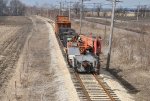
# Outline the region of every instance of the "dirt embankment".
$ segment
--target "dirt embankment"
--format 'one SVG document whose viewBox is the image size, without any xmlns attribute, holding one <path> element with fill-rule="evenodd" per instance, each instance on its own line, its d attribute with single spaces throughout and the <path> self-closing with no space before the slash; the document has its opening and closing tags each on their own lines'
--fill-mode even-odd
<svg viewBox="0 0 150 101">
<path fill-rule="evenodd" d="M 136 91 L 132 91 L 133 95 L 134 96 L 136 101 L 149 101 L 150 97 L 149 98 L 150 90 L 150 81 L 149 83 L 150 77 L 149 78 L 150 72 L 150 61 L 150 54 L 149 56 L 150 50 L 150 39 L 149 41 L 150 36 L 149 34 L 137 33 L 130 31 L 128 31 L 121 29 L 114 28 L 113 43 L 112 50 L 111 63 L 111 67 L 110 67 L 120 78 L 126 80 L 123 82 L 127 83 L 128 82 L 131 87 L 136 89 Z M 91 32 L 96 35 L 100 35 L 102 38 L 102 50 L 103 54 L 101 56 L 102 63 L 102 67 L 105 68 L 106 66 L 106 60 L 108 49 L 108 43 L 110 31 L 109 30 L 109 26 L 105 26 L 100 24 L 88 22 L 84 21 L 82 31 L 84 33 L 91 33 Z M 73 28 L 77 30 L 79 33 L 79 22 L 73 22 Z"/>
<path fill-rule="evenodd" d="M 52 26 L 48 26 L 43 19 L 40 18 L 36 16 L 34 16 L 29 18 L 21 17 L 19 17 L 26 20 L 24 20 L 25 24 L 29 19 L 29 25 L 23 24 L 23 28 L 19 21 L 19 26 L 18 31 L 16 27 L 16 32 L 13 32 L 9 35 L 15 37 L 6 38 L 5 41 L 10 41 L 9 43 L 13 42 L 13 44 L 8 47 L 8 50 L 14 49 L 13 50 L 13 51 L 8 51 L 7 55 L 8 55 L 7 62 L 5 59 L 4 62 L 5 63 L 9 65 L 4 65 L 5 69 L 1 70 L 2 73 L 0 75 L 2 79 L 0 80 L 1 84 L 0 93 L 0 101 L 55 101 L 78 101 L 77 95 L 75 93 L 75 89 L 73 88 L 73 84 L 69 84 L 71 83 L 70 75 L 69 77 L 69 72 L 66 71 L 67 67 L 65 67 L 63 57 L 61 56 L 61 52 L 53 31 Z M 6 24 L 5 22 L 10 23 L 12 19 L 13 23 L 17 18 L 13 17 L 8 19 L 3 23 Z M 13 58 L 12 56 L 12 52 L 15 54 Z M 14 22 L 12 26 L 16 26 Z M 1 54 L 4 54 L 4 51 L 2 51 Z M 10 62 L 14 63 L 13 64 L 12 66 Z M 24 22 L 21 20 L 17 20 L 22 22 Z M 25 28 L 30 28 L 30 30 L 29 30 Z M 8 37 L 8 34 L 4 36 Z M 69 96 L 73 94 L 73 97 Z M 18 40 L 17 42 L 14 40 Z M 14 33 L 19 33 L 17 34 Z M 3 60 L 3 55 L 2 58 Z M 15 57 L 15 62 L 14 60 Z"/>
</svg>

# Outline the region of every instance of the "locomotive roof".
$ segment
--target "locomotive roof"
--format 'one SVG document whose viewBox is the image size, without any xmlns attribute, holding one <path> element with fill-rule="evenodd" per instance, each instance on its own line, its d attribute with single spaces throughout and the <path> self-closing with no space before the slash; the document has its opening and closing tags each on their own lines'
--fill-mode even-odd
<svg viewBox="0 0 150 101">
<path fill-rule="evenodd" d="M 75 56 L 75 59 L 80 62 L 84 61 L 88 61 L 92 62 L 96 61 L 96 58 L 90 54 L 86 54 L 88 55 L 83 55 Z"/>
<path fill-rule="evenodd" d="M 80 51 L 78 47 L 69 47 L 68 50 L 68 55 L 80 55 Z"/>
</svg>

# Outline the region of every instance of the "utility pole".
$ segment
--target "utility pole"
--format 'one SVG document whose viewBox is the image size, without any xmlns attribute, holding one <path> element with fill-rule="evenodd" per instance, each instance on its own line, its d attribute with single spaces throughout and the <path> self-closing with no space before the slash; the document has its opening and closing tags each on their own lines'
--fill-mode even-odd
<svg viewBox="0 0 150 101">
<path fill-rule="evenodd" d="M 83 1 L 91 1 L 89 0 L 81 0 L 81 1 L 80 14 L 80 35 L 82 32 L 82 24 L 83 12 Z"/>
<path fill-rule="evenodd" d="M 94 6 L 92 10 L 92 16 L 94 16 L 95 8 L 95 4 L 97 3 L 93 3 L 93 7 Z"/>
<path fill-rule="evenodd" d="M 107 59 L 106 70 L 109 70 L 110 62 L 111 53 L 112 45 L 113 29 L 114 25 L 114 21 L 115 9 L 116 3 L 117 1 L 116 0 L 112 0 L 112 11 L 111 22 L 110 35 L 109 43 L 108 54 Z"/>
<path fill-rule="evenodd" d="M 71 20 L 71 0 L 69 3 L 69 20 Z"/>
<path fill-rule="evenodd" d="M 65 3 L 67 3 L 68 14 L 69 16 L 69 20 L 71 20 L 71 7 L 72 3 L 77 3 L 75 2 L 71 2 L 71 0 L 69 2 L 65 1 Z M 68 5 L 69 3 L 69 7 Z"/>
<path fill-rule="evenodd" d="M 139 7 L 138 5 L 137 17 L 137 21 L 139 21 Z"/>
<path fill-rule="evenodd" d="M 64 10 L 65 6 L 64 8 L 64 3 L 63 1 L 62 8 L 62 15 L 64 15 Z"/>
<path fill-rule="evenodd" d="M 100 3 L 99 7 L 100 5 L 100 17 L 101 15 L 103 5 Z"/>
<path fill-rule="evenodd" d="M 47 17 L 49 17 L 49 9 L 47 7 Z"/>
<path fill-rule="evenodd" d="M 101 12 L 102 6 L 102 4 L 100 3 L 99 2 L 98 7 L 97 9 L 99 14 L 98 15 L 99 17 Z"/>
<path fill-rule="evenodd" d="M 140 7 L 140 3 L 139 1 L 139 6 L 136 7 L 138 7 L 137 10 L 138 8 L 137 15 L 137 21 L 139 21 L 139 11 Z"/>
<path fill-rule="evenodd" d="M 147 5 L 144 5 L 145 13 L 144 17 L 148 16 L 147 15 Z"/>
<path fill-rule="evenodd" d="M 83 10 L 83 0 L 81 0 L 81 4 L 80 11 L 80 35 L 82 32 L 82 22 Z"/>
<path fill-rule="evenodd" d="M 59 14 L 60 15 L 61 15 L 61 11 L 62 7 L 61 5 L 62 5 L 60 1 L 60 3 Z"/>
</svg>

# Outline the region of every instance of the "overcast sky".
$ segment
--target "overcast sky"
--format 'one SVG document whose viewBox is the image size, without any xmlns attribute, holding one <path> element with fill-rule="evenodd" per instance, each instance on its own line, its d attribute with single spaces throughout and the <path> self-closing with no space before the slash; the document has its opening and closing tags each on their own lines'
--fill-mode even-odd
<svg viewBox="0 0 150 101">
<path fill-rule="evenodd" d="M 140 4 L 141 5 L 146 5 L 150 6 L 150 0 L 120 0 L 124 2 L 117 4 L 117 6 L 120 6 L 130 8 L 134 8 L 138 5 Z M 28 5 L 34 5 L 38 4 L 41 5 L 45 4 L 54 5 L 58 5 L 58 2 L 63 1 L 74 1 L 72 2 L 77 1 L 81 1 L 79 0 L 21 0 Z M 99 3 L 106 4 L 111 3 L 105 0 L 92 0 L 90 1 L 85 1 L 89 3 L 89 2 L 92 3 L 96 3 L 94 2 Z M 103 4 L 103 7 L 112 7 L 110 6 L 105 6 L 107 5 L 104 6 Z"/>
</svg>

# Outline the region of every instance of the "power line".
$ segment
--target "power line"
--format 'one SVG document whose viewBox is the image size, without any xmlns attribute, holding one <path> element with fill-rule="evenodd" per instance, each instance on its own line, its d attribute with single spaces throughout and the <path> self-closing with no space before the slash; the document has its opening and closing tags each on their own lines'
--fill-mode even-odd
<svg viewBox="0 0 150 101">
<path fill-rule="evenodd" d="M 69 20 L 71 20 L 71 5 L 72 3 L 76 3 L 77 2 L 73 2 L 70 0 L 69 2 L 65 1 L 66 4 L 67 2 L 67 7 L 69 10 L 68 9 L 69 13 L 68 11 L 69 15 Z M 69 8 L 68 6 L 69 3 Z"/>
<path fill-rule="evenodd" d="M 83 0 L 81 0 L 81 4 L 80 11 L 80 35 L 82 31 L 82 22 L 83 10 Z"/>
<path fill-rule="evenodd" d="M 82 32 L 82 23 L 83 11 L 83 2 L 86 1 L 91 1 L 89 0 L 81 0 L 81 1 L 80 14 L 80 35 Z"/>
</svg>

